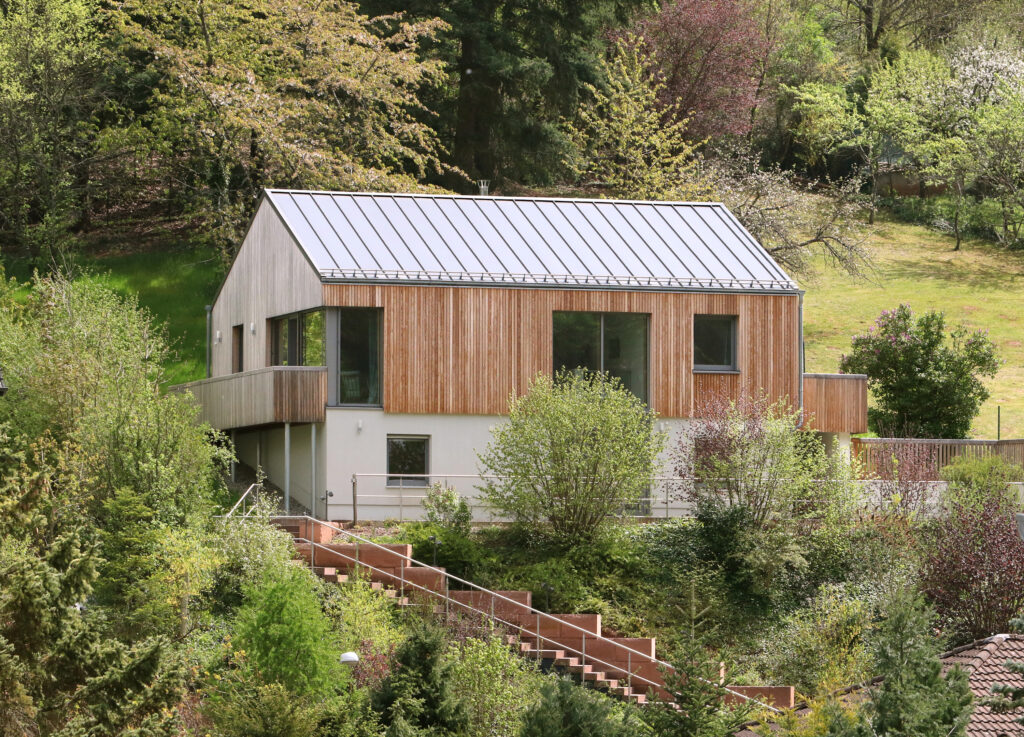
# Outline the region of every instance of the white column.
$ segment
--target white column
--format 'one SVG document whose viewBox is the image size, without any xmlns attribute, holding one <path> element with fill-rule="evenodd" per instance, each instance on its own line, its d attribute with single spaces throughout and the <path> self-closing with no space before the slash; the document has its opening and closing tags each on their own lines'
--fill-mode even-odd
<svg viewBox="0 0 1024 737">
<path fill-rule="evenodd" d="M 286 422 L 284 425 L 284 475 L 283 483 L 284 499 L 284 509 L 286 515 L 290 514 L 290 454 L 291 452 L 290 423 Z"/>
<path fill-rule="evenodd" d="M 311 447 L 311 510 L 313 518 L 317 518 L 317 443 L 317 427 L 316 423 L 311 423 L 311 439 L 310 443 Z"/>
</svg>

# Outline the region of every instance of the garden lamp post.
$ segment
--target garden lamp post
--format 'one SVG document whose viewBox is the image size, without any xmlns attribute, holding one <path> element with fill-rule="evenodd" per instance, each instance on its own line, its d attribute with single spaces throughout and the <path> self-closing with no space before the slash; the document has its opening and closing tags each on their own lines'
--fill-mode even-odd
<svg viewBox="0 0 1024 737">
<path fill-rule="evenodd" d="M 341 654 L 340 659 L 341 664 L 353 666 L 358 663 L 360 659 L 357 653 L 352 651 L 348 651 Z"/>
</svg>

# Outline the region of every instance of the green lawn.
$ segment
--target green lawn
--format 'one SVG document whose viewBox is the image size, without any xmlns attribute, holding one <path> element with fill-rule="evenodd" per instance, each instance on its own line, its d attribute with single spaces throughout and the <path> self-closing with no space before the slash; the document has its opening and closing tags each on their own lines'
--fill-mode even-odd
<svg viewBox="0 0 1024 737">
<path fill-rule="evenodd" d="M 966 241 L 961 252 L 952 252 L 952 239 L 919 226 L 883 221 L 874 227 L 869 244 L 877 272 L 863 282 L 826 269 L 806 282 L 805 315 L 806 360 L 808 372 L 836 372 L 840 355 L 849 347 L 851 335 L 863 332 L 881 311 L 905 301 L 917 311 L 936 309 L 945 311 L 948 322 L 964 322 L 971 326 L 986 329 L 997 345 L 1003 365 L 990 386 L 991 396 L 974 424 L 973 437 L 996 438 L 996 405 L 1002 406 L 1002 437 L 1024 437 L 1024 253 L 1010 252 L 982 242 Z"/>
</svg>

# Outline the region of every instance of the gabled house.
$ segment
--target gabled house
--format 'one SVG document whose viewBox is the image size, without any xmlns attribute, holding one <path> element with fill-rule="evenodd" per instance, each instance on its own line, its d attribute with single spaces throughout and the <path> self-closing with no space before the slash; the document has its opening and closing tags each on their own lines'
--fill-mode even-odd
<svg viewBox="0 0 1024 737">
<path fill-rule="evenodd" d="M 469 496 L 478 480 L 476 454 L 507 410 L 509 395 L 523 392 L 536 373 L 580 366 L 610 372 L 650 405 L 670 432 L 691 418 L 704 395 L 762 391 L 804 408 L 808 428 L 842 444 L 866 428 L 866 382 L 859 376 L 803 374 L 802 292 L 722 204 L 267 190 L 209 314 L 208 379 L 179 387 L 193 392 L 208 423 L 233 435 L 241 462 L 262 468 L 287 497 L 326 519 L 414 517 L 427 482 L 441 479 Z"/>
</svg>

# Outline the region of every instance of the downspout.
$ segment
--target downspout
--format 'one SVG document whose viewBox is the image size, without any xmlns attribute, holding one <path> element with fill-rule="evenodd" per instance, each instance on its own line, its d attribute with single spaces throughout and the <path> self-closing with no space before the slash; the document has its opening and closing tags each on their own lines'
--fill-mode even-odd
<svg viewBox="0 0 1024 737">
<path fill-rule="evenodd" d="M 804 392 L 803 379 L 805 368 L 805 356 L 804 335 L 803 314 L 804 290 L 798 291 L 798 317 L 799 325 L 798 329 L 799 343 L 799 366 L 798 389 L 798 404 L 800 417 L 797 427 L 798 429 L 803 427 L 805 421 L 804 408 Z"/>
<path fill-rule="evenodd" d="M 212 305 L 205 305 L 206 315 L 206 378 L 211 378 L 212 322 Z"/>
</svg>

